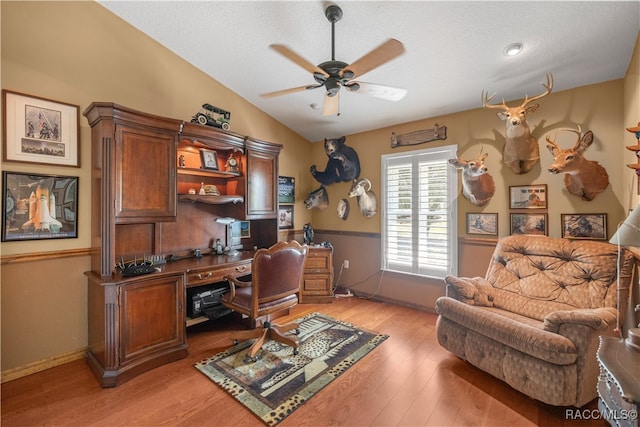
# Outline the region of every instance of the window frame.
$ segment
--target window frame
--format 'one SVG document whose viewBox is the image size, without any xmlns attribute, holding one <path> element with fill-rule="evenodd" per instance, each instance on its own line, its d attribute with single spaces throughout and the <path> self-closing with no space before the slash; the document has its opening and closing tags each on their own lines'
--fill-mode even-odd
<svg viewBox="0 0 640 427">
<path fill-rule="evenodd" d="M 458 217 L 457 213 L 458 175 L 456 168 L 450 167 L 448 160 L 456 157 L 458 148 L 456 144 L 381 155 L 381 270 L 390 272 L 414 275 L 422 277 L 442 279 L 447 275 L 457 275 L 458 269 Z M 388 170 L 390 166 L 411 165 L 411 183 L 412 187 L 419 184 L 419 165 L 433 162 L 445 164 L 446 168 L 446 199 L 447 223 L 447 259 L 445 267 L 431 267 L 420 265 L 418 258 L 421 252 L 418 245 L 420 236 L 424 234 L 419 232 L 420 224 L 419 220 L 420 208 L 414 190 L 412 191 L 411 222 L 411 264 L 395 263 L 389 260 L 388 247 L 390 236 L 387 228 L 389 213 L 387 205 L 389 196 L 388 191 L 389 181 Z"/>
</svg>

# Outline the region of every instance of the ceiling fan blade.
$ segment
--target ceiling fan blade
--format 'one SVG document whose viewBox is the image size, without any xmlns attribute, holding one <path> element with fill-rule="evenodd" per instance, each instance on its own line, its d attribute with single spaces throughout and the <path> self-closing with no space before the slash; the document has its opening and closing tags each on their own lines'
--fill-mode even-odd
<svg viewBox="0 0 640 427">
<path fill-rule="evenodd" d="M 406 95 L 407 91 L 406 89 L 393 87 L 382 85 L 363 82 L 357 81 L 359 82 L 350 82 L 350 84 L 345 86 L 347 89 L 356 93 L 364 94 L 387 100 L 392 101 L 398 101 Z M 351 89 L 350 86 L 356 84 L 360 87 L 357 89 Z"/>
<path fill-rule="evenodd" d="M 323 86 L 321 85 L 307 85 L 305 86 L 295 87 L 293 88 L 276 91 L 268 93 L 263 94 L 259 95 L 264 98 L 270 98 L 288 94 L 317 88 Z"/>
<path fill-rule="evenodd" d="M 389 61 L 404 53 L 405 50 L 403 44 L 399 41 L 395 39 L 389 39 L 384 43 L 351 64 L 345 67 L 342 71 L 342 75 L 344 76 L 347 70 L 353 72 L 353 78 L 360 76 Z"/>
<path fill-rule="evenodd" d="M 337 94 L 331 97 L 326 94 L 324 98 L 323 113 L 324 116 L 339 115 L 339 92 Z"/>
<path fill-rule="evenodd" d="M 277 44 L 273 44 L 269 46 L 285 57 L 299 66 L 313 74 L 318 73 L 326 77 L 330 75 L 320 68 L 314 65 L 296 53 L 288 47 L 284 45 Z"/>
</svg>

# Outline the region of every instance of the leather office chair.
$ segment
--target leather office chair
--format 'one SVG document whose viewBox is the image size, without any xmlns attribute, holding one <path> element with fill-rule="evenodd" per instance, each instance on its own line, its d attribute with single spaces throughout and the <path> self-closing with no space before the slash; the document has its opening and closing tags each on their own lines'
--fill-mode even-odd
<svg viewBox="0 0 640 427">
<path fill-rule="evenodd" d="M 234 334 L 234 345 L 240 340 L 258 338 L 251 348 L 247 356 L 248 361 L 256 361 L 256 355 L 266 341 L 270 339 L 294 347 L 294 353 L 297 354 L 298 342 L 297 337 L 285 334 L 293 329 L 295 334 L 299 333 L 298 324 L 290 323 L 282 326 L 271 323 L 270 314 L 295 306 L 298 302 L 298 294 L 302 285 L 304 265 L 308 250 L 307 245 L 301 245 L 295 241 L 290 242 L 279 242 L 267 249 L 259 249 L 254 256 L 250 281 L 246 281 L 248 276 L 236 278 L 228 276 L 224 278 L 230 282 L 230 292 L 224 295 L 221 300 L 224 305 L 232 310 L 249 316 L 253 322 L 260 317 L 267 316 L 260 327 L 247 331 L 239 331 Z"/>
</svg>

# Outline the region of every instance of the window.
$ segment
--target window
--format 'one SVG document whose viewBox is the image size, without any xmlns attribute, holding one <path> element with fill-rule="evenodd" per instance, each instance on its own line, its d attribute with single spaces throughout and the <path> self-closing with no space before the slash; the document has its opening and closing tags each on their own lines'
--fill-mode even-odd
<svg viewBox="0 0 640 427">
<path fill-rule="evenodd" d="M 432 277 L 442 278 L 448 274 L 457 274 L 457 209 L 455 201 L 457 194 L 457 170 L 449 165 L 448 159 L 456 157 L 457 145 L 386 155 L 382 155 L 382 269 Z"/>
</svg>

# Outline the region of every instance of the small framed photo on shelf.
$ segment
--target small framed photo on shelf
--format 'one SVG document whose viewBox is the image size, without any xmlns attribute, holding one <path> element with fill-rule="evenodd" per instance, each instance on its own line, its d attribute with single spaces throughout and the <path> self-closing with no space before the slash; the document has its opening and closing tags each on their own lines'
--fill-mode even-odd
<svg viewBox="0 0 640 427">
<path fill-rule="evenodd" d="M 498 236 L 498 213 L 467 213 L 466 221 L 466 230 L 467 234 L 483 235 Z"/>
<path fill-rule="evenodd" d="M 292 229 L 294 223 L 293 219 L 294 211 L 294 205 L 285 205 L 279 206 L 278 225 L 278 229 Z"/>
<path fill-rule="evenodd" d="M 4 204 L 2 219 L 2 231 L 1 238 L 2 242 L 13 241 L 78 238 L 78 177 L 20 173 L 4 171 L 3 176 L 3 195 Z"/>
<path fill-rule="evenodd" d="M 219 170 L 217 158 L 217 153 L 213 150 L 206 149 L 200 148 L 201 161 L 201 165 L 202 169 L 205 169 L 217 171 Z"/>
<path fill-rule="evenodd" d="M 562 234 L 560 235 L 564 238 L 575 239 L 607 240 L 607 214 L 561 214 Z"/>
<path fill-rule="evenodd" d="M 522 213 L 510 213 L 510 234 L 513 235 L 519 234 L 526 235 L 548 235 L 548 220 L 547 222 L 548 215 L 545 213 L 536 214 Z"/>
<path fill-rule="evenodd" d="M 62 166 L 80 167 L 79 144 L 78 136 L 79 132 L 79 107 L 75 105 L 14 92 L 3 90 L 2 94 L 4 117 L 3 123 L 4 127 L 3 131 L 4 141 L 3 157 L 5 161 L 46 164 Z"/>
<path fill-rule="evenodd" d="M 539 184 L 537 185 L 513 186 L 509 187 L 510 191 L 509 195 L 510 205 L 511 209 L 547 209 L 547 184 Z"/>
</svg>

